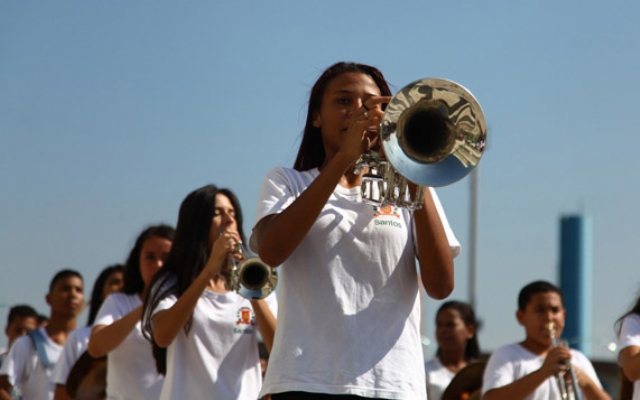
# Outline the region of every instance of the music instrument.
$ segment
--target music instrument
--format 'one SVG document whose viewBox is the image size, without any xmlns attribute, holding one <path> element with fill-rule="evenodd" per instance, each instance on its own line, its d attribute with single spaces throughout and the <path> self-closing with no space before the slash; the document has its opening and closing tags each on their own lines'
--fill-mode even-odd
<svg viewBox="0 0 640 400">
<path fill-rule="evenodd" d="M 437 187 L 445 186 L 461 179 L 475 168 L 483 154 L 486 144 L 486 125 L 483 112 L 478 102 L 468 90 L 456 83 L 445 79 L 429 78 L 416 81 L 404 87 L 391 99 L 384 112 L 379 134 L 383 152 L 370 151 L 362 155 L 356 163 L 354 173 L 360 173 L 364 168 L 369 167 L 362 179 L 362 201 L 378 206 L 393 205 L 414 210 L 421 208 L 425 186 Z M 415 183 L 418 187 L 413 199 L 409 191 L 409 182 Z"/>
<path fill-rule="evenodd" d="M 465 400 L 480 399 L 483 375 L 486 366 L 486 362 L 473 362 L 464 367 L 456 374 L 443 393 L 441 400 Z"/>
<path fill-rule="evenodd" d="M 236 292 L 247 299 L 261 299 L 267 296 L 275 290 L 278 278 L 276 270 L 272 268 L 256 256 L 248 257 L 247 254 L 250 254 L 241 242 L 236 243 L 234 253 L 242 256 L 243 260 L 238 263 L 232 255 L 228 256 L 232 268 L 228 271 L 222 271 L 225 278 L 225 286 L 227 290 Z"/>
<path fill-rule="evenodd" d="M 565 373 L 556 375 L 556 379 L 558 384 L 558 387 L 562 400 L 581 400 L 582 398 L 581 393 L 578 387 L 575 371 L 570 361 L 568 361 Z M 557 339 L 555 331 L 555 324 L 551 321 L 548 325 L 548 327 L 552 345 L 554 348 L 566 344 L 562 343 Z"/>
<path fill-rule="evenodd" d="M 85 351 L 76 362 L 69 373 L 65 387 L 70 398 L 76 400 L 91 400 L 106 399 L 107 356 L 98 358 L 94 358 Z"/>
</svg>

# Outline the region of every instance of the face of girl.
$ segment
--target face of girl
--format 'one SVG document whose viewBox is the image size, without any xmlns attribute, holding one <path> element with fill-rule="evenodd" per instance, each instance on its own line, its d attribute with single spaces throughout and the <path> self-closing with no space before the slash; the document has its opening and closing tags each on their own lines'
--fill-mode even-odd
<svg viewBox="0 0 640 400">
<path fill-rule="evenodd" d="M 313 127 L 321 128 L 323 144 L 328 158 L 340 149 L 343 137 L 351 121 L 351 112 L 362 106 L 362 102 L 373 96 L 380 96 L 381 92 L 375 82 L 369 75 L 357 72 L 348 72 L 335 77 L 327 86 L 323 95 L 320 109 L 314 114 Z"/>
<path fill-rule="evenodd" d="M 155 274 L 162 266 L 168 255 L 171 249 L 172 243 L 170 240 L 157 236 L 151 236 L 144 242 L 140 257 L 140 272 L 146 288 Z"/>
<path fill-rule="evenodd" d="M 123 272 L 119 271 L 116 271 L 111 273 L 105 282 L 103 287 L 102 294 L 103 301 L 108 295 L 112 293 L 119 292 L 122 288 L 124 283 L 123 278 Z"/>
<path fill-rule="evenodd" d="M 465 348 L 468 340 L 472 337 L 475 332 L 474 326 L 467 326 L 461 316 L 459 311 L 454 308 L 446 308 L 439 312 L 436 319 L 436 339 L 441 349 L 446 350 L 459 350 Z"/>
<path fill-rule="evenodd" d="M 214 214 L 210 231 L 210 246 L 217 239 L 222 231 L 226 231 L 237 232 L 238 230 L 235 218 L 235 208 L 227 196 L 220 193 L 216 195 L 214 207 Z"/>
</svg>

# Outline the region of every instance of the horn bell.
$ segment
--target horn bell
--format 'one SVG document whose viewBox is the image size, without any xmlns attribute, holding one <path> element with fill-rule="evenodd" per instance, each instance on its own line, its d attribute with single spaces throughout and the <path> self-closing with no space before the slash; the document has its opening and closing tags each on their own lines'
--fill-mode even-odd
<svg viewBox="0 0 640 400">
<path fill-rule="evenodd" d="M 416 81 L 406 86 L 394 96 L 385 109 L 380 134 L 384 155 L 397 172 L 409 181 L 422 186 L 439 187 L 451 184 L 463 178 L 475 168 L 482 157 L 486 144 L 486 123 L 481 107 L 473 95 L 466 89 L 455 82 L 438 78 L 428 78 Z"/>
</svg>

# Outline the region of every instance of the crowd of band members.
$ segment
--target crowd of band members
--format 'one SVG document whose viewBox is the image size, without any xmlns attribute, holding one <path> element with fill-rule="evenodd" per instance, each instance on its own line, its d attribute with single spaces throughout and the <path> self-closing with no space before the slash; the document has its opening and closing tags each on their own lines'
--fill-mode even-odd
<svg viewBox="0 0 640 400">
<path fill-rule="evenodd" d="M 340 62 L 327 68 L 312 86 L 304 132 L 293 168 L 277 167 L 266 172 L 260 190 L 254 226 L 248 238 L 243 232 L 243 211 L 233 191 L 208 184 L 189 193 L 182 202 L 175 228 L 165 224 L 146 227 L 139 235 L 124 265 L 107 267 L 93 285 L 87 327 L 78 328 L 77 318 L 85 303 L 83 278 L 77 271 L 63 270 L 54 275 L 46 297 L 50 310 L 48 325 L 38 328 L 32 312 L 23 306 L 10 314 L 7 329 L 10 349 L 0 370 L 0 399 L 8 399 L 18 391 L 24 399 L 68 399 L 66 382 L 74 363 L 84 352 L 96 359 L 107 356 L 106 396 L 113 399 L 173 399 L 182 398 L 251 399 L 359 399 L 366 398 L 438 400 L 457 373 L 480 359 L 479 327 L 470 305 L 448 299 L 454 287 L 454 258 L 462 251 L 434 189 L 427 190 L 420 210 L 374 207 L 361 201 L 360 187 L 362 172 L 354 173 L 353 165 L 362 153 L 379 145 L 374 127 L 379 125 L 392 92 L 379 69 L 365 64 Z M 566 314 L 560 290 L 549 282 L 535 281 L 522 288 L 517 303 L 516 319 L 525 331 L 522 341 L 496 349 L 486 363 L 480 396 L 485 399 L 558 399 L 557 376 L 564 374 L 569 362 L 573 365 L 579 389 L 586 399 L 609 399 L 587 357 L 575 350 L 552 344 L 548 326 L 553 321 L 556 336 L 560 338 Z M 246 299 L 224 285 L 230 262 L 242 260 L 236 248 L 244 242 L 265 262 L 281 272 L 278 292 L 261 299 Z M 633 386 L 633 399 L 640 399 L 640 302 L 619 321 L 620 367 Z M 420 289 L 436 300 L 446 300 L 436 314 L 437 354 L 425 364 L 422 350 Z M 270 353 L 264 377 L 259 346 Z M 16 339 L 14 334 L 28 331 L 33 333 Z"/>
</svg>

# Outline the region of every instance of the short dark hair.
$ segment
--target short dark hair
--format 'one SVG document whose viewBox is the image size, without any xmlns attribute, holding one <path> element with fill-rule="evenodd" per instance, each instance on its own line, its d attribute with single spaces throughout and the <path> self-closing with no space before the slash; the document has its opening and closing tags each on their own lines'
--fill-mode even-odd
<svg viewBox="0 0 640 400">
<path fill-rule="evenodd" d="M 142 293 L 144 289 L 144 284 L 140 270 L 140 257 L 144 245 L 147 240 L 152 237 L 158 237 L 166 239 L 173 242 L 174 232 L 174 228 L 168 225 L 160 224 L 161 225 L 151 226 L 147 228 L 138 236 L 125 264 L 124 279 L 124 284 L 122 292 L 129 295 Z"/>
<path fill-rule="evenodd" d="M 37 319 L 38 315 L 37 311 L 29 305 L 24 304 L 20 304 L 14 306 L 10 308 L 7 321 L 7 325 L 10 325 L 12 321 L 16 318 L 27 318 L 29 317 Z"/>
<path fill-rule="evenodd" d="M 545 293 L 552 292 L 558 294 L 562 301 L 562 293 L 560 289 L 556 286 L 546 281 L 540 280 L 528 284 L 522 288 L 519 294 L 518 301 L 518 309 L 521 311 L 525 311 L 526 307 L 529 303 L 533 295 L 539 293 Z"/>
<path fill-rule="evenodd" d="M 49 288 L 49 292 L 50 294 L 53 290 L 54 286 L 61 280 L 70 277 L 76 277 L 83 281 L 83 278 L 81 274 L 77 271 L 69 269 L 63 269 L 55 274 L 50 283 Z"/>
</svg>

